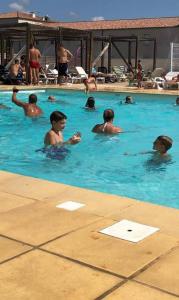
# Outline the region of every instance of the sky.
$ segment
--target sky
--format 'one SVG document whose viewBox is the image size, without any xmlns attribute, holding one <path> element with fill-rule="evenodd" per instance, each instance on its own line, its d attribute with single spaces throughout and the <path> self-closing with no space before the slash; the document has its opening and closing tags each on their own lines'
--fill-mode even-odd
<svg viewBox="0 0 179 300">
<path fill-rule="evenodd" d="M 33 11 L 42 16 L 48 15 L 52 20 L 67 21 L 76 21 L 99 20 L 128 19 L 139 18 L 162 17 L 179 16 L 179 0 L 151 0 L 147 1 L 143 0 L 78 0 L 0 0 L 0 13 L 8 12 L 13 11 L 22 11 L 29 12 Z"/>
</svg>

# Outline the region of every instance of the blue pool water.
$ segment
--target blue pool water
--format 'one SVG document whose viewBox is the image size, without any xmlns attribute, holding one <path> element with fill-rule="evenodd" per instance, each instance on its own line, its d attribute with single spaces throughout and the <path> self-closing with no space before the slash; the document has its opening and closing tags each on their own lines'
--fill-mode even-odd
<svg viewBox="0 0 179 300">
<path fill-rule="evenodd" d="M 93 94 L 96 100 L 97 112 L 88 112 L 83 109 L 87 97 L 83 92 L 71 91 L 56 91 L 48 90 L 37 93 L 40 105 L 44 112 L 43 118 L 32 119 L 25 117 L 22 109 L 11 103 L 11 93 L 0 92 L 0 102 L 10 106 L 12 110 L 0 110 L 0 140 L 1 150 L 0 161 L 1 169 L 26 175 L 100 191 L 134 198 L 173 207 L 179 207 L 179 107 L 174 106 L 176 96 L 142 95 L 133 95 L 136 105 L 120 105 L 119 102 L 125 98 L 126 94 L 99 93 Z M 47 154 L 36 150 L 42 148 L 44 135 L 50 129 L 49 116 L 53 110 L 60 110 L 68 116 L 67 124 L 64 133 L 65 140 L 79 130 L 82 134 L 82 143 L 71 147 L 65 158 L 60 160 L 50 158 Z M 102 123 L 102 115 L 105 108 L 112 108 L 115 112 L 115 124 L 120 126 L 127 132 L 116 136 L 100 136 L 91 132 L 91 128 L 97 123 Z M 172 137 L 175 142 L 170 150 L 171 160 L 166 162 L 153 162 L 151 154 L 138 154 L 152 149 L 152 143 L 157 136 L 163 134 Z M 27 101 L 29 92 L 22 92 L 17 95 L 22 100 Z M 49 95 L 54 95 L 59 102 L 50 104 L 47 100 Z M 124 155 L 127 151 L 128 155 Z"/>
</svg>

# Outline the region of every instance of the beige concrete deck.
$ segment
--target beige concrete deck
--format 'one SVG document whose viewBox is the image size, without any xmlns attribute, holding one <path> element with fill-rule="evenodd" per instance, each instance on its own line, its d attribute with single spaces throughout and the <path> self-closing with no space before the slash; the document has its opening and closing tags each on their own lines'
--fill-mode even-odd
<svg viewBox="0 0 179 300">
<path fill-rule="evenodd" d="M 179 210 L 164 207 L 116 196 L 33 178 L 0 171 L 0 295 L 3 300 L 49 300 L 65 299 L 92 300 L 96 299 L 117 300 L 144 300 L 173 300 L 179 298 Z M 129 220 L 160 228 L 160 230 L 138 243 L 133 243 L 101 234 L 99 230 L 125 218 Z M 85 204 L 85 206 L 76 211 L 66 211 L 55 206 L 65 201 L 77 201 Z"/>
<path fill-rule="evenodd" d="M 153 89 L 147 89 L 134 87 L 130 87 L 128 86 L 128 82 L 121 82 L 119 83 L 98 84 L 98 91 L 113 92 L 124 92 L 138 94 L 149 94 L 174 95 L 179 96 L 179 90 L 175 90 L 167 89 L 163 90 Z M 84 91 L 84 85 L 82 84 L 77 84 L 57 85 L 51 84 L 49 85 L 40 85 L 36 86 L 32 85 L 26 86 L 18 86 L 19 91 L 20 90 L 37 89 L 60 89 L 65 90 L 63 89 L 70 90 L 79 90 Z M 12 85 L 0 85 L 0 90 L 12 90 Z"/>
<path fill-rule="evenodd" d="M 76 300 L 98 300 L 102 299 L 111 300 L 173 300 L 179 298 L 179 210 L 155 205 L 122 197 L 55 183 L 0 171 L 0 294 L 2 300 L 55 300 L 59 299 Z M 160 230 L 138 243 L 133 243 L 107 236 L 99 233 L 99 230 L 123 219 L 125 219 L 160 228 Z M 126 83 L 119 84 L 98 84 L 98 91 L 138 93 L 173 95 L 179 96 L 179 90 L 150 90 L 127 87 Z M 75 212 L 70 212 L 55 207 L 65 201 L 77 201 L 86 205 Z M 83 84 L 74 84 L 76 85 L 61 86 L 60 89 L 67 89 L 84 90 Z M 20 86 L 19 89 L 32 89 L 60 88 L 56 85 L 32 87 Z M 12 86 L 1 86 L 1 90 L 12 90 Z"/>
</svg>

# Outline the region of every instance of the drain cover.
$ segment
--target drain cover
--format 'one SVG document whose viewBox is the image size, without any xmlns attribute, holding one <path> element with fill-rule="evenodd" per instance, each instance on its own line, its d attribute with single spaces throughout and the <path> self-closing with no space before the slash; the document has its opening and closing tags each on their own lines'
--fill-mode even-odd
<svg viewBox="0 0 179 300">
<path fill-rule="evenodd" d="M 149 236 L 155 232 L 159 230 L 159 228 L 147 226 L 142 224 L 127 220 L 121 220 L 121 221 L 114 224 L 113 225 L 99 231 L 101 233 L 118 238 L 133 242 L 135 243 L 140 241 Z"/>
<path fill-rule="evenodd" d="M 65 202 L 64 202 L 60 204 L 59 204 L 55 207 L 60 208 L 70 211 L 73 211 L 78 209 L 86 205 L 84 204 L 72 201 L 67 201 Z"/>
</svg>

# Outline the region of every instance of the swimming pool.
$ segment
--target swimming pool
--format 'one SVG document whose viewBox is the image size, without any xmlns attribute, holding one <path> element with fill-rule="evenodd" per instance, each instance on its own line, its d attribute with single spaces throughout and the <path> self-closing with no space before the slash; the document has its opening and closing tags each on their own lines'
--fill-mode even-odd
<svg viewBox="0 0 179 300">
<path fill-rule="evenodd" d="M 12 110 L 0 110 L 0 117 L 1 128 L 0 132 L 1 154 L 0 158 L 1 170 L 17 173 L 95 190 L 129 197 L 173 207 L 179 208 L 179 121 L 179 107 L 174 106 L 176 96 L 168 96 L 133 94 L 136 105 L 121 105 L 120 101 L 126 97 L 126 93 L 95 93 L 90 95 L 95 97 L 97 110 L 92 113 L 83 109 L 87 98 L 84 92 L 76 91 L 46 90 L 37 92 L 39 103 L 44 112 L 43 116 L 37 119 L 31 119 L 24 116 L 22 109 L 11 103 L 11 93 L 0 92 L 0 102 L 10 106 Z M 68 116 L 67 124 L 64 133 L 65 140 L 78 130 L 82 133 L 82 140 L 80 144 L 71 147 L 65 159 L 59 160 L 47 158 L 45 153 L 35 151 L 43 147 L 43 140 L 45 133 L 50 129 L 49 116 L 53 110 L 60 110 Z M 161 134 L 167 135 L 173 138 L 174 142 L 173 147 L 169 150 L 171 161 L 154 163 L 151 154 L 142 155 L 137 153 L 151 150 L 154 139 Z M 102 115 L 105 108 L 112 108 L 115 112 L 114 124 L 118 125 L 128 132 L 115 136 L 100 136 L 91 132 L 91 128 L 97 123 L 102 123 Z M 29 92 L 19 92 L 18 97 L 22 100 L 27 101 Z M 47 101 L 48 95 L 54 95 L 58 101 L 54 104 Z"/>
</svg>

